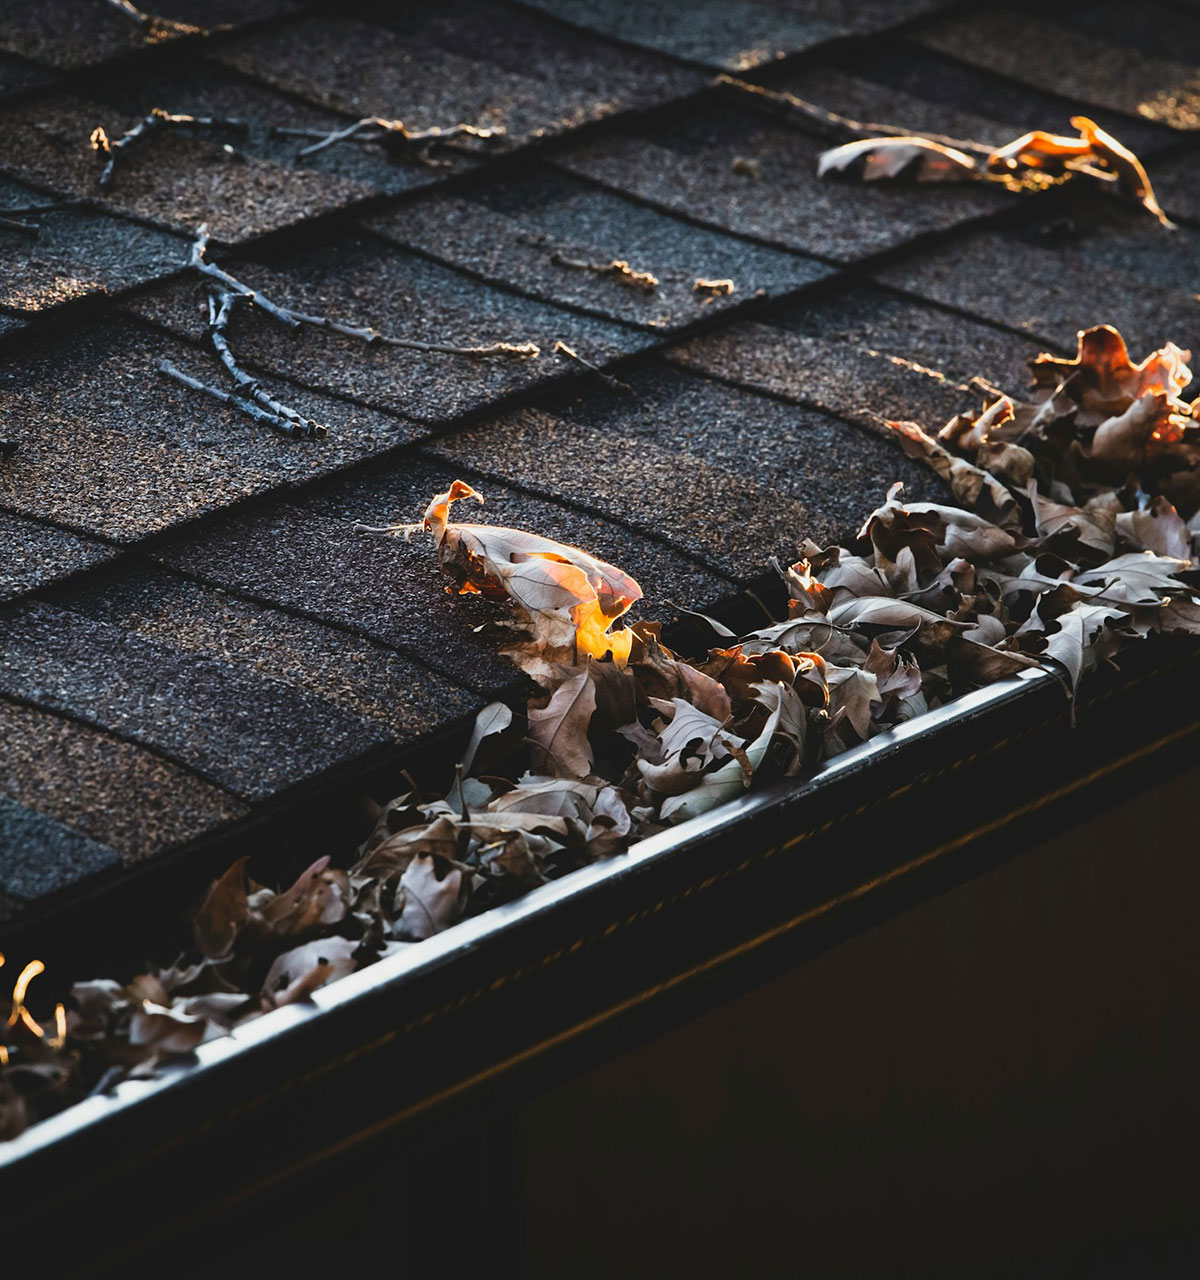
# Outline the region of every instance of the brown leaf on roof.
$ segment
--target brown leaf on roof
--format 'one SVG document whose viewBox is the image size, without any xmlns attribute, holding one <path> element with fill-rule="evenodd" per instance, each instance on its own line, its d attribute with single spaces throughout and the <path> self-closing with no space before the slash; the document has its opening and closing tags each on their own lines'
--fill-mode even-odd
<svg viewBox="0 0 1200 1280">
<path fill-rule="evenodd" d="M 1029 131 L 1001 147 L 991 148 L 966 140 L 956 147 L 951 139 L 916 136 L 866 136 L 825 151 L 818 157 L 817 176 L 853 176 L 865 181 L 905 179 L 920 182 L 979 180 L 997 181 L 1014 190 L 1035 190 L 1081 175 L 1106 183 L 1115 183 L 1169 229 L 1174 226 L 1157 202 L 1149 176 L 1137 155 L 1089 118 L 1075 115 L 1070 124 L 1079 131 L 1077 136 L 1056 135 L 1042 130 Z M 845 126 L 869 131 L 871 127 L 836 117 Z"/>
</svg>

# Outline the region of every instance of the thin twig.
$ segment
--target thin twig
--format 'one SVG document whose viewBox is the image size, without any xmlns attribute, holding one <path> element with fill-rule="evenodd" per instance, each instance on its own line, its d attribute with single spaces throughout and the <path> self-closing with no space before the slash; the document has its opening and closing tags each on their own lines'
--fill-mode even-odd
<svg viewBox="0 0 1200 1280">
<path fill-rule="evenodd" d="M 36 236 L 41 230 L 40 224 L 26 222 L 0 215 L 0 229 L 20 232 Z"/>
<path fill-rule="evenodd" d="M 655 292 L 660 280 L 650 272 L 644 272 L 633 269 L 627 260 L 614 259 L 607 263 L 597 262 L 571 258 L 556 249 L 550 259 L 553 264 L 574 269 L 588 271 L 599 275 L 616 277 L 623 284 L 647 292 Z"/>
<path fill-rule="evenodd" d="M 161 359 L 158 366 L 160 372 L 192 390 L 199 391 L 234 408 L 250 417 L 267 425 L 279 433 L 294 437 L 300 434 L 295 428 L 295 424 L 292 420 L 267 411 L 254 401 L 202 382 L 182 372 L 168 360 Z M 316 427 L 316 434 L 326 435 L 326 429 L 316 424 L 310 424 Z"/>
<path fill-rule="evenodd" d="M 464 346 L 402 338 L 380 332 L 369 326 L 356 326 L 322 316 L 297 311 L 278 305 L 206 259 L 206 254 L 210 239 L 207 224 L 201 224 L 192 246 L 191 264 L 198 272 L 220 283 L 224 290 L 246 299 L 280 322 L 294 329 L 304 325 L 331 331 L 363 341 L 370 345 L 380 344 L 429 353 L 477 357 L 487 357 L 500 355 L 533 358 L 541 354 L 537 344 L 501 342 L 475 346 Z"/>
<path fill-rule="evenodd" d="M 202 34 L 204 29 L 193 25 L 147 13 L 128 0 L 106 0 L 107 3 L 119 13 L 143 29 L 149 39 L 153 41 L 161 40 L 171 35 L 185 35 Z"/>
<path fill-rule="evenodd" d="M 291 424 L 290 434 L 299 438 L 315 438 L 328 436 L 328 427 L 307 418 L 271 396 L 256 378 L 244 371 L 238 364 L 229 346 L 226 334 L 235 304 L 243 300 L 226 290 L 217 295 L 209 294 L 209 325 L 211 341 L 218 357 L 238 387 L 241 397 L 255 402 L 268 413 Z"/>
<path fill-rule="evenodd" d="M 503 136 L 506 130 L 501 126 L 485 127 L 462 124 L 446 127 L 433 127 L 422 130 L 409 130 L 402 121 L 370 115 L 340 129 L 326 131 L 280 126 L 272 126 L 272 135 L 311 138 L 317 139 L 312 144 L 303 148 L 297 153 L 297 157 L 308 156 L 340 143 L 350 141 L 376 143 L 386 147 L 415 148 L 419 157 L 428 162 L 428 157 L 421 157 L 420 149 L 449 143 L 460 138 L 467 137 L 489 140 Z"/>
<path fill-rule="evenodd" d="M 817 105 L 788 92 L 769 89 L 722 73 L 717 79 L 718 83 L 794 110 L 819 123 L 864 137 L 882 135 L 898 137 L 912 136 L 913 130 L 889 125 L 857 121 Z M 919 136 L 951 147 L 990 156 L 995 148 L 976 141 L 959 139 L 921 130 Z"/>
<path fill-rule="evenodd" d="M 165 128 L 197 128 L 243 135 L 249 130 L 249 123 L 243 119 L 174 114 L 156 107 L 115 141 L 110 140 L 103 127 L 96 127 L 90 136 L 91 145 L 96 152 L 109 158 L 97 182 L 104 189 L 111 183 L 117 157 L 122 150 L 149 133 Z"/>
<path fill-rule="evenodd" d="M 607 385 L 623 394 L 634 395 L 634 390 L 630 385 L 609 374 L 583 357 L 573 348 L 559 339 L 555 344 L 553 350 L 555 354 L 561 354 L 578 363 L 586 369 L 593 373 Z"/>
</svg>

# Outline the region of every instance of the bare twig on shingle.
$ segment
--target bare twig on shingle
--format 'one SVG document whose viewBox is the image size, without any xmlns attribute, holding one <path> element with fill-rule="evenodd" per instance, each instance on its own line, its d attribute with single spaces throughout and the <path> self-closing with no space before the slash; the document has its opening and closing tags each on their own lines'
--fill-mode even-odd
<svg viewBox="0 0 1200 1280">
<path fill-rule="evenodd" d="M 191 264 L 197 271 L 220 284 L 224 290 L 247 300 L 280 322 L 294 329 L 303 326 L 319 328 L 363 341 L 370 345 L 380 344 L 427 353 L 479 357 L 504 356 L 535 357 L 541 353 L 536 344 L 501 342 L 472 346 L 465 346 L 403 338 L 381 332 L 369 326 L 357 326 L 323 316 L 298 311 L 281 306 L 243 283 L 206 258 L 210 237 L 206 223 L 198 228 L 192 247 Z"/>
<path fill-rule="evenodd" d="M 376 143 L 388 149 L 412 155 L 423 164 L 437 165 L 429 153 L 434 146 L 450 146 L 467 137 L 487 141 L 504 136 L 505 130 L 502 126 L 484 127 L 462 123 L 447 127 L 433 127 L 422 130 L 409 130 L 402 121 L 370 116 L 337 130 L 327 131 L 279 126 L 272 127 L 273 135 L 316 139 L 312 143 L 297 152 L 297 157 L 308 156 L 343 142 Z"/>
<path fill-rule="evenodd" d="M 559 339 L 555 344 L 553 350 L 555 354 L 560 354 L 577 363 L 594 374 L 602 381 L 612 389 L 624 394 L 630 395 L 634 394 L 633 388 L 628 384 L 607 373 L 596 365 L 583 357 L 572 347 Z"/>
<path fill-rule="evenodd" d="M 125 148 L 150 133 L 166 128 L 201 129 L 243 135 L 249 130 L 249 122 L 240 119 L 174 114 L 160 108 L 153 108 L 143 119 L 114 141 L 109 138 L 103 127 L 96 127 L 90 136 L 91 147 L 99 154 L 107 156 L 107 162 L 98 180 L 100 187 L 108 187 L 111 183 L 118 154 Z"/>
<path fill-rule="evenodd" d="M 31 215 L 46 213 L 79 207 L 84 202 L 73 200 L 49 201 L 38 204 L 0 208 L 0 228 L 36 235 L 41 229 L 41 225 L 22 220 Z"/>
<path fill-rule="evenodd" d="M 653 273 L 638 271 L 632 268 L 627 260 L 614 259 L 607 263 L 572 258 L 557 250 L 550 256 L 553 264 L 574 269 L 587 271 L 600 275 L 614 277 L 627 286 L 647 292 L 656 291 L 660 280 Z"/>
<path fill-rule="evenodd" d="M 270 411 L 255 401 L 200 381 L 181 371 L 170 360 L 162 359 L 158 366 L 159 371 L 187 388 L 201 392 L 235 409 L 285 435 L 305 438 L 324 437 L 327 433 L 327 427 L 301 418 L 299 425 L 296 420 Z"/>
<path fill-rule="evenodd" d="M 244 371 L 238 364 L 228 344 L 227 331 L 234 307 L 242 299 L 227 291 L 209 296 L 209 325 L 211 341 L 218 357 L 238 387 L 240 398 L 254 402 L 268 413 L 290 425 L 290 430 L 280 427 L 288 434 L 301 438 L 325 437 L 329 433 L 324 425 L 311 420 L 272 397 L 256 378 Z"/>
<path fill-rule="evenodd" d="M 171 36 L 202 34 L 205 29 L 193 25 L 147 13 L 128 0 L 105 0 L 108 4 L 120 14 L 142 28 L 148 40 L 156 42 Z"/>
<path fill-rule="evenodd" d="M 26 222 L 0 215 L 0 229 L 19 232 L 36 236 L 41 229 L 39 224 Z"/>
</svg>

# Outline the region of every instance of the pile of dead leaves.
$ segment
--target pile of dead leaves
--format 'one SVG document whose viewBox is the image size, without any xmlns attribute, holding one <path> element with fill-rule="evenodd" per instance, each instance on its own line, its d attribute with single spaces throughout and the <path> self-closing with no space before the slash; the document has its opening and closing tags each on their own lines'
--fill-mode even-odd
<svg viewBox="0 0 1200 1280">
<path fill-rule="evenodd" d="M 1087 669 L 1150 632 L 1200 632 L 1196 546 L 1200 528 L 1200 401 L 1184 402 L 1188 355 L 1170 344 L 1134 365 L 1118 332 L 1104 325 L 1081 334 L 1075 359 L 1037 358 L 1028 400 L 999 399 L 932 434 L 913 422 L 888 423 L 903 451 L 929 465 L 948 484 L 953 504 L 906 503 L 899 486 L 865 519 L 856 548 L 803 546 L 800 561 L 780 570 L 790 597 L 786 618 L 737 638 L 713 623 L 721 643 L 686 662 L 664 645 L 654 624 L 618 625 L 642 591 L 625 573 L 579 550 L 520 530 L 452 521 L 453 503 L 481 496 L 460 480 L 431 501 L 421 523 L 373 532 L 432 535 L 440 564 L 459 591 L 494 599 L 505 650 L 539 688 L 521 712 L 499 702 L 480 711 L 452 786 L 434 799 L 409 791 L 379 811 L 374 831 L 342 870 L 323 857 L 281 893 L 251 882 L 243 858 L 215 883 L 196 913 L 180 960 L 126 983 L 80 982 L 56 1030 L 14 1012 L 0 1078 L 0 1118 L 10 1135 L 23 1125 L 32 1093 L 58 1099 L 74 1080 L 144 1072 L 253 1016 L 306 997 L 323 984 L 673 824 L 700 815 L 768 780 L 798 775 L 965 690 L 1032 667 L 1047 667 L 1073 693 Z M 484 758 L 506 766 L 494 773 L 478 766 Z"/>
</svg>

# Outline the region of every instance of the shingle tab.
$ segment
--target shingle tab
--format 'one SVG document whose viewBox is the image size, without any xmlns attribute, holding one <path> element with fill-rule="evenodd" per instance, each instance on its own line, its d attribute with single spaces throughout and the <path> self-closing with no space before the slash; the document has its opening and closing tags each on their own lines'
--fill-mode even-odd
<svg viewBox="0 0 1200 1280">
<path fill-rule="evenodd" d="M 136 745 L 86 725 L 0 698 L 0 791 L 16 803 L 46 815 L 120 854 L 125 862 L 137 862 L 172 846 L 187 843 L 245 815 L 249 808 L 226 791 L 199 778 L 195 774 Z"/>
<path fill-rule="evenodd" d="M 824 542 L 852 536 L 894 480 L 904 480 L 913 496 L 932 496 L 939 491 L 929 475 L 888 442 L 815 411 L 799 408 L 663 366 L 630 376 L 634 396 L 609 393 L 557 402 L 550 408 L 523 408 L 496 422 L 459 431 L 429 446 L 447 459 L 510 480 L 535 483 L 541 491 L 598 508 L 741 580 L 765 571 L 770 556 L 793 557 L 804 537 Z"/>
<path fill-rule="evenodd" d="M 799 303 L 765 323 L 736 323 L 672 349 L 668 357 L 683 366 L 847 417 L 877 424 L 880 418 L 915 419 L 935 428 L 959 411 L 979 407 L 983 391 L 968 384 L 978 376 L 1011 393 L 1019 394 L 1029 382 L 1028 360 L 1041 350 L 1037 345 L 937 309 L 906 301 L 869 287 L 860 287 L 811 303 Z"/>
<path fill-rule="evenodd" d="M 571 171 L 711 225 L 838 261 L 856 261 L 996 211 L 1006 204 L 1004 191 L 976 185 L 857 183 L 817 178 L 817 157 L 830 143 L 728 104 L 710 106 L 646 132 L 614 131 L 556 155 L 555 161 Z"/>
<path fill-rule="evenodd" d="M 0 158 L 0 169 L 11 177 L 68 197 L 88 199 L 115 213 L 134 216 L 190 237 L 200 223 L 207 222 L 216 238 L 233 244 L 351 205 L 373 193 L 369 189 L 351 181 L 236 151 L 225 151 L 225 137 L 190 135 L 169 128 L 151 131 L 119 155 L 110 186 L 98 186 L 105 161 L 93 151 L 88 137 L 100 125 L 114 141 L 154 106 L 172 105 L 148 101 L 141 110 L 118 109 L 97 101 L 57 94 L 50 98 L 37 97 L 0 111 L 0 126 L 7 142 Z M 180 265 L 186 262 L 186 250 L 180 256 Z"/>
<path fill-rule="evenodd" d="M 1073 350 L 1075 331 L 1102 322 L 1119 328 L 1134 351 L 1153 349 L 1168 340 L 1188 349 L 1200 346 L 1200 317 L 1193 281 L 1200 276 L 1200 234 L 1184 227 L 1170 234 L 1142 211 L 1090 208 L 1075 224 L 1034 227 L 1025 235 L 983 232 L 883 270 L 878 277 L 889 284 L 1018 329 Z"/>
<path fill-rule="evenodd" d="M 383 646 L 312 621 L 244 600 L 152 567 L 140 567 L 112 575 L 93 575 L 56 599 L 74 612 L 187 653 L 208 656 L 303 692 L 386 729 L 393 742 L 410 742 L 473 708 L 477 698 L 460 687 Z M 292 725 L 280 722 L 272 728 L 281 738 L 292 735 Z"/>
<path fill-rule="evenodd" d="M 102 327 L 87 326 L 64 333 L 58 330 L 24 349 L 0 371 L 0 420 L 18 448 L 0 461 L 0 507 L 122 541 L 131 541 L 240 501 L 252 494 L 304 480 L 414 436 L 413 424 L 327 399 L 300 387 L 270 382 L 271 389 L 295 409 L 329 425 L 331 435 L 324 442 L 287 439 L 232 409 L 168 380 L 156 367 L 164 356 L 193 376 L 223 387 L 231 385 L 214 358 L 145 327 L 112 318 Z"/>
<path fill-rule="evenodd" d="M 984 65 L 970 66 L 903 39 L 864 47 L 856 44 L 834 53 L 830 59 L 774 68 L 762 79 L 773 89 L 785 91 L 865 124 L 876 123 L 927 134 L 947 135 L 992 146 L 1007 143 L 1030 128 L 1067 132 L 1074 108 L 1060 96 L 993 73 Z M 1088 114 L 1143 156 L 1178 142 L 1178 136 L 1161 124 L 1091 107 Z"/>
<path fill-rule="evenodd" d="M 191 34 L 186 31 L 175 32 L 164 29 L 154 38 L 112 6 L 88 0 L 7 0 L 0 18 L 0 48 L 49 65 L 69 69 L 93 66 L 114 57 L 155 48 L 164 37 L 171 39 Z M 154 0 L 153 15 L 175 22 L 210 29 L 238 25 L 293 11 L 298 0 Z"/>
<path fill-rule="evenodd" d="M 6 898 L 27 901 L 40 898 L 61 888 L 84 880 L 118 863 L 117 854 L 53 818 L 26 808 L 0 794 L 0 890 Z"/>
<path fill-rule="evenodd" d="M 55 77 L 54 73 L 6 53 L 0 53 L 0 101 L 53 83 Z"/>
<path fill-rule="evenodd" d="M 81 208 L 44 208 L 55 202 L 16 183 L 0 180 L 0 213 L 7 209 L 33 209 L 12 219 L 30 226 L 29 233 L 0 226 L 0 245 L 4 254 L 4 275 L 0 285 L 0 308 L 26 316 L 35 316 L 64 303 L 99 294 L 116 293 L 178 271 L 187 254 L 184 242 L 158 231 Z"/>
<path fill-rule="evenodd" d="M 746 243 L 692 225 L 612 193 L 541 168 L 522 180 L 498 181 L 460 196 L 438 193 L 368 220 L 368 225 L 390 239 L 553 303 L 583 308 L 642 326 L 664 329 L 688 324 L 747 298 L 793 291 L 831 275 L 831 269 L 812 259 Z M 604 270 L 623 261 L 631 272 L 649 273 L 657 283 L 648 288 L 633 277 Z M 732 292 L 696 287 L 700 279 L 732 281 Z"/>
<path fill-rule="evenodd" d="M 245 673 L 213 658 L 186 654 L 67 609 L 40 603 L 17 603 L 0 612 L 0 692 L 50 710 L 64 712 L 143 743 L 248 799 L 260 799 L 326 771 L 332 763 L 360 756 L 384 744 L 387 734 L 315 697 Z"/>
<path fill-rule="evenodd" d="M 0 512 L 0 603 L 110 559 L 117 553 L 115 548 L 91 538 Z M 0 459 L 0 470 L 5 462 Z"/>
<path fill-rule="evenodd" d="M 705 65 L 736 71 L 748 69 L 840 36 L 890 27 L 941 7 L 937 0 L 869 0 L 848 5 L 842 0 L 801 0 L 800 4 L 783 0 L 691 0 L 684 12 L 671 0 L 526 0 L 547 13 L 595 31 Z"/>
<path fill-rule="evenodd" d="M 1121 38 L 1110 41 L 1070 25 L 1067 18 L 1061 23 L 1007 9 L 987 8 L 948 18 L 922 29 L 913 37 L 941 52 L 1046 90 L 1186 130 L 1200 129 L 1200 88 L 1194 67 L 1170 57 L 1152 56 Z"/>
<path fill-rule="evenodd" d="M 485 358 L 411 351 L 308 328 L 295 332 L 265 318 L 240 315 L 230 331 L 241 358 L 265 370 L 427 422 L 441 422 L 551 379 L 577 374 L 579 365 L 553 353 L 556 340 L 565 342 L 595 365 L 647 346 L 653 338 L 502 291 L 365 235 L 345 237 L 270 267 L 221 262 L 279 304 L 322 314 L 355 326 L 367 325 L 405 339 L 468 346 L 498 342 L 535 343 L 543 353 L 535 360 L 511 355 Z M 130 309 L 185 336 L 202 337 L 205 321 L 196 309 L 195 287 L 188 282 L 144 293 L 128 304 Z"/>
<path fill-rule="evenodd" d="M 292 198 L 300 205 L 311 200 L 322 176 L 328 180 L 329 192 L 320 207 L 336 207 L 335 195 L 350 203 L 370 195 L 398 193 L 456 178 L 495 154 L 495 144 L 483 141 L 454 148 L 442 147 L 425 159 L 420 151 L 389 148 L 377 142 L 357 141 L 326 147 L 308 156 L 302 150 L 349 123 L 345 115 L 309 102 L 206 58 L 186 68 L 172 68 L 172 73 L 106 87 L 106 116 L 123 120 L 142 116 L 155 106 L 175 113 L 245 122 L 246 128 L 235 133 L 212 130 L 191 130 L 194 136 L 211 144 L 205 157 L 206 171 L 229 172 L 248 155 L 271 165 L 281 180 L 291 182 L 291 191 L 281 193 L 281 200 Z M 234 210 L 222 210 L 221 236 L 228 241 Z M 228 141 L 236 155 L 219 154 L 216 148 Z M 156 175 L 142 175 L 138 181 L 161 181 Z M 313 136 L 298 136 L 285 130 L 300 130 Z M 147 151 L 161 145 L 161 138 L 148 146 Z"/>
<path fill-rule="evenodd" d="M 706 78 L 652 54 L 609 46 L 532 15 L 471 0 L 451 0 L 435 7 L 409 8 L 392 25 L 364 23 L 349 17 L 321 16 L 226 43 L 213 56 L 264 81 L 354 117 L 376 115 L 402 120 L 411 128 L 447 127 L 460 123 L 505 129 L 509 147 L 627 110 L 678 97 L 702 87 Z"/>
</svg>

